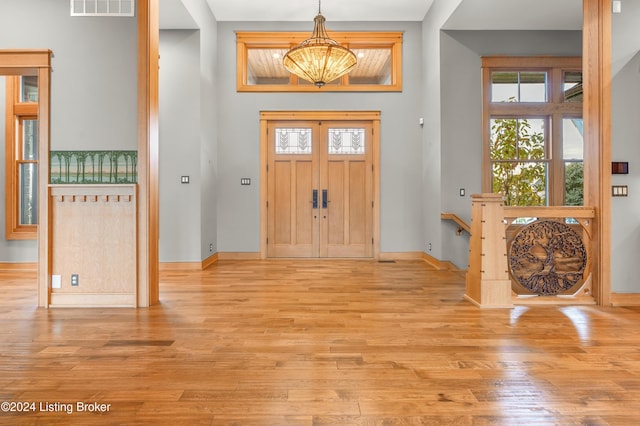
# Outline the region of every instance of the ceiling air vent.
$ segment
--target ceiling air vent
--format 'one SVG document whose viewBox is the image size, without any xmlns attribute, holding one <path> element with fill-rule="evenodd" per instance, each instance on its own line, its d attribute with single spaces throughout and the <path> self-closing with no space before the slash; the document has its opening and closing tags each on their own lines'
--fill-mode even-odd
<svg viewBox="0 0 640 426">
<path fill-rule="evenodd" d="M 70 0 L 71 12 L 71 16 L 110 16 L 129 17 L 134 16 L 135 8 L 135 0 Z"/>
</svg>

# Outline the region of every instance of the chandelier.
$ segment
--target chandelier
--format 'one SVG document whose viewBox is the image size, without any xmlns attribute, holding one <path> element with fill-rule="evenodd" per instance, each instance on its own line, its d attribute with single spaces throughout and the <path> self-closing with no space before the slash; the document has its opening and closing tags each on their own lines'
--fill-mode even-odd
<svg viewBox="0 0 640 426">
<path fill-rule="evenodd" d="M 342 46 L 337 42 L 329 37 L 326 31 L 325 24 L 326 19 L 321 13 L 319 0 L 318 14 L 314 19 L 314 29 L 310 37 L 284 54 L 283 63 L 284 67 L 290 72 L 301 78 L 321 87 L 347 73 L 353 69 L 357 62 L 356 55 L 350 50 Z"/>
</svg>

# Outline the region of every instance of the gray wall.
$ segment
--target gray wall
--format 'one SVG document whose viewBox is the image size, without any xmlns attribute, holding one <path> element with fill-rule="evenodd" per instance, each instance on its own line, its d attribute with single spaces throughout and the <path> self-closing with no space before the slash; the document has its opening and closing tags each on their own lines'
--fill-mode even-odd
<svg viewBox="0 0 640 426">
<path fill-rule="evenodd" d="M 470 222 L 471 206 L 470 194 L 481 192 L 482 139 L 481 128 L 482 106 L 481 57 L 493 55 L 510 55 L 531 56 L 535 55 L 582 56 L 582 36 L 580 31 L 443 31 L 441 39 L 442 140 L 442 210 L 455 213 Z M 468 263 L 468 252 L 469 236 L 465 232 L 460 236 L 455 235 L 456 226 L 443 221 L 442 240 L 442 258 L 453 261 L 458 267 L 466 268 Z M 459 196 L 459 188 L 465 188 L 467 196 L 463 197 Z"/>
<path fill-rule="evenodd" d="M 455 8 L 459 2 L 448 2 L 436 0 L 422 22 L 422 46 L 421 59 L 422 63 L 421 114 L 424 118 L 424 126 L 421 133 L 421 142 L 423 149 L 421 161 L 421 200 L 423 212 L 422 225 L 422 250 L 437 259 L 442 259 L 442 233 L 440 215 L 442 211 L 441 188 L 442 184 L 441 171 L 441 151 L 442 147 L 441 132 L 441 78 L 440 29 Z"/>
<path fill-rule="evenodd" d="M 217 252 L 217 136 L 218 124 L 217 117 L 218 99 L 216 94 L 217 34 L 217 23 L 204 0 L 189 0 L 184 3 L 200 30 L 166 30 L 160 32 L 160 237 L 160 262 L 199 262 Z M 189 176 L 191 182 L 187 185 L 180 183 L 180 176 Z"/>
<path fill-rule="evenodd" d="M 481 193 L 482 138 L 481 130 L 482 94 L 480 57 L 469 48 L 451 38 L 444 31 L 440 40 L 441 54 L 441 65 L 442 115 L 441 119 L 442 135 L 442 211 L 455 213 L 469 224 L 471 219 L 471 194 Z M 442 226 L 442 248 L 443 258 L 452 262 L 460 268 L 466 269 L 468 265 L 469 244 L 470 238 L 467 232 L 456 235 L 457 225 L 450 221 L 443 221 Z M 459 195 L 462 187 L 465 191 L 465 197 Z"/>
<path fill-rule="evenodd" d="M 216 92 L 217 70 L 217 24 L 205 0 L 185 0 L 183 4 L 199 28 L 195 30 L 162 30 L 160 36 L 160 144 L 160 262 L 199 262 L 217 252 L 217 116 L 218 100 Z M 181 184 L 179 178 L 184 175 L 190 176 L 190 185 Z"/>
<path fill-rule="evenodd" d="M 421 178 L 422 162 L 421 128 L 418 123 L 420 115 L 422 74 L 421 69 L 421 22 L 386 22 L 367 23 L 328 22 L 329 30 L 404 30 L 403 57 L 403 93 L 236 93 L 236 52 L 235 31 L 266 30 L 283 30 L 312 31 L 312 21 L 299 23 L 219 22 L 218 104 L 219 108 L 218 155 L 220 159 L 218 169 L 218 250 L 230 252 L 256 252 L 260 250 L 259 161 L 260 136 L 259 131 L 259 111 L 295 110 L 381 110 L 381 251 L 386 252 L 417 251 L 423 250 L 422 231 Z M 240 177 L 252 178 L 252 186 L 240 186 Z"/>
<path fill-rule="evenodd" d="M 51 148 L 56 150 L 73 149 L 137 149 L 137 43 L 137 23 L 135 17 L 70 17 L 69 1 L 31 0 L 23 1 L 0 2 L 0 48 L 44 48 L 53 50 L 51 85 Z"/>
<path fill-rule="evenodd" d="M 200 197 L 202 182 L 200 170 L 200 126 L 201 120 L 200 101 L 200 30 L 167 30 L 160 32 L 159 111 L 159 152 L 160 248 L 159 257 L 161 262 L 181 262 L 201 260 L 200 254 Z M 180 179 L 184 175 L 190 177 L 190 184 L 182 184 Z"/>
<path fill-rule="evenodd" d="M 0 1 L 0 49 L 40 48 L 53 50 L 51 85 L 51 148 L 60 150 L 69 149 L 137 149 L 137 55 L 137 18 L 71 18 L 69 1 L 63 0 L 30 0 L 26 1 Z M 23 262 L 37 261 L 36 241 L 7 241 L 0 237 L 0 261 Z M 4 177 L 4 161 L 1 172 Z"/>
<path fill-rule="evenodd" d="M 637 264 L 640 251 L 640 152 L 640 30 L 638 24 L 640 17 L 640 2 L 623 2 L 623 14 L 612 14 L 612 161 L 629 161 L 629 175 L 612 175 L 612 185 L 628 185 L 629 197 L 612 197 L 612 251 L 611 255 L 612 291 L 620 293 L 630 292 L 635 293 L 640 292 L 640 283 L 637 278 Z"/>
<path fill-rule="evenodd" d="M 205 0 L 189 0 L 184 2 L 200 27 L 200 91 L 201 95 L 200 100 L 201 117 L 200 130 L 200 157 L 201 179 L 200 205 L 201 209 L 200 250 L 200 258 L 204 259 L 218 251 L 217 237 L 218 221 L 217 211 L 218 199 L 218 109 L 225 106 L 220 104 L 217 90 L 218 72 L 218 25 Z"/>
</svg>

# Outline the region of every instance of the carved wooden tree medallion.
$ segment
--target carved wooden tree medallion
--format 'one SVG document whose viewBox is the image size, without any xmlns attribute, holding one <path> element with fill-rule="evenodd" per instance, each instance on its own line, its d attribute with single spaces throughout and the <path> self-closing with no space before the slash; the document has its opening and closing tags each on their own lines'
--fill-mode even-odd
<svg viewBox="0 0 640 426">
<path fill-rule="evenodd" d="M 587 257 L 586 250 L 580 235 L 570 227 L 564 223 L 551 220 L 539 220 L 523 227 L 514 238 L 509 251 L 509 263 L 512 277 L 526 289 L 538 295 L 557 295 L 565 292 L 581 281 L 585 269 Z"/>
</svg>

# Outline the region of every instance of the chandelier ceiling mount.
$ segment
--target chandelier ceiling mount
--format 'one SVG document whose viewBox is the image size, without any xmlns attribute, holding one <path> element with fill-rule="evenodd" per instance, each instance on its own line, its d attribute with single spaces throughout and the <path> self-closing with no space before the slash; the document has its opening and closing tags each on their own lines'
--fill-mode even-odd
<svg viewBox="0 0 640 426">
<path fill-rule="evenodd" d="M 328 36 L 325 26 L 326 19 L 321 12 L 321 5 L 319 0 L 318 5 L 318 14 L 314 19 L 314 29 L 310 37 L 284 54 L 283 64 L 286 69 L 293 74 L 320 87 L 335 80 L 351 71 L 357 63 L 356 55 L 350 50 Z"/>
</svg>

